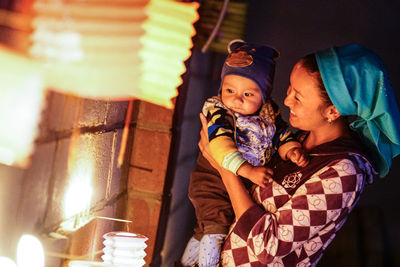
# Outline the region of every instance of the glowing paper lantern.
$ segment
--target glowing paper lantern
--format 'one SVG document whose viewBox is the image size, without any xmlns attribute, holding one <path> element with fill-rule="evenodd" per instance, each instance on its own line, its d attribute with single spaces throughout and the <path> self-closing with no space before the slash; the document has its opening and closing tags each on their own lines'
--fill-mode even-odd
<svg viewBox="0 0 400 267">
<path fill-rule="evenodd" d="M 32 47 L 29 54 L 45 63 L 45 69 L 46 85 L 52 89 L 85 97 L 112 99 L 123 99 L 135 97 L 172 108 L 171 98 L 177 95 L 177 88 L 182 82 L 180 77 L 185 71 L 184 61 L 190 56 L 190 49 L 193 45 L 191 38 L 195 33 L 193 24 L 198 18 L 197 10 L 199 3 L 184 3 L 171 0 L 145 0 L 85 1 L 35 0 L 34 9 L 37 14 L 33 21 Z"/>
<path fill-rule="evenodd" d="M 117 267 L 142 267 L 145 263 L 144 258 L 146 254 L 144 250 L 147 246 L 145 242 L 146 242 L 148 238 L 142 235 L 126 232 L 111 232 L 104 235 L 105 241 L 102 243 L 106 246 L 103 250 L 104 254 L 102 257 L 103 261 L 108 264 L 112 264 Z"/>
<path fill-rule="evenodd" d="M 44 88 L 39 64 L 29 59 L 10 50 L 0 47 L 0 86 L 1 90 L 0 105 L 0 162 L 4 164 L 16 166 L 25 167 L 29 164 L 29 156 L 33 149 L 33 141 L 37 134 L 38 130 L 37 126 L 44 101 Z"/>
<path fill-rule="evenodd" d="M 71 261 L 68 266 L 71 267 L 116 267 L 113 265 L 104 263 L 104 262 L 86 261 Z"/>
</svg>

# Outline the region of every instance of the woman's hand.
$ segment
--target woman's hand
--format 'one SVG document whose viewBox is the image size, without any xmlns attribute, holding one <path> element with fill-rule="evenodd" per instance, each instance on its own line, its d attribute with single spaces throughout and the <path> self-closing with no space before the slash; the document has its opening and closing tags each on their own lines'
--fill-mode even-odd
<svg viewBox="0 0 400 267">
<path fill-rule="evenodd" d="M 207 121 L 205 117 L 201 112 L 200 114 L 200 119 L 202 126 L 202 128 L 200 132 L 200 139 L 198 143 L 199 148 L 204 157 L 208 160 L 212 167 L 213 167 L 219 171 L 221 167 L 219 166 L 213 157 L 209 146 L 208 132 L 208 128 Z"/>
</svg>

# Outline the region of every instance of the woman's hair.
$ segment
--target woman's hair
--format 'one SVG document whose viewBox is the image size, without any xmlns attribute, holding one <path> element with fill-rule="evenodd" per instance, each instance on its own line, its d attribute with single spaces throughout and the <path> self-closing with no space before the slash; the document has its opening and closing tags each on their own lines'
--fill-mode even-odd
<svg viewBox="0 0 400 267">
<path fill-rule="evenodd" d="M 322 99 L 324 103 L 328 106 L 333 104 L 329 97 L 326 89 L 321 76 L 316 59 L 315 54 L 309 54 L 302 59 L 302 65 L 307 71 L 309 73 L 316 79 L 318 87 L 320 88 L 321 96 Z"/>
</svg>

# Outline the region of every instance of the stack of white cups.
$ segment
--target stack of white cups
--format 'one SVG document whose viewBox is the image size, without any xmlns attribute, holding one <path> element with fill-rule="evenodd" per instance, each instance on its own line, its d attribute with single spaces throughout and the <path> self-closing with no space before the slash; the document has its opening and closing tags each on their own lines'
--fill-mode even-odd
<svg viewBox="0 0 400 267">
<path fill-rule="evenodd" d="M 103 250 L 104 254 L 102 257 L 103 261 L 108 264 L 112 264 L 117 267 L 142 267 L 145 263 L 144 258 L 146 254 L 144 250 L 147 246 L 145 242 L 146 242 L 148 238 L 142 235 L 126 232 L 111 232 L 104 235 L 105 240 L 103 243 L 105 246 Z"/>
</svg>

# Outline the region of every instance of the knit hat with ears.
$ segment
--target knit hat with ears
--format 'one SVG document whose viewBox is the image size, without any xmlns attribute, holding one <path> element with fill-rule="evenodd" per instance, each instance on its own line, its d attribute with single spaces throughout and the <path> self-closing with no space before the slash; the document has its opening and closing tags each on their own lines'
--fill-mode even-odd
<svg viewBox="0 0 400 267">
<path fill-rule="evenodd" d="M 275 70 L 275 59 L 279 56 L 279 52 L 271 46 L 245 43 L 245 41 L 236 39 L 231 41 L 227 47 L 229 54 L 224 63 L 221 74 L 221 88 L 224 77 L 228 75 L 238 75 L 253 80 L 258 86 L 262 93 L 264 102 L 268 99 L 272 91 L 272 87 Z"/>
</svg>

